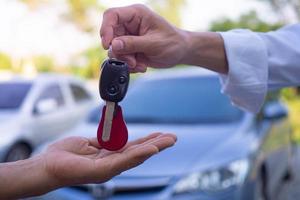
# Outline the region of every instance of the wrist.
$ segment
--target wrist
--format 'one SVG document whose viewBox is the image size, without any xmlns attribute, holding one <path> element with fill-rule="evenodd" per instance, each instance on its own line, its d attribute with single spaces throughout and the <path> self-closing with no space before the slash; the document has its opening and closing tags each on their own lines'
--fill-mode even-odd
<svg viewBox="0 0 300 200">
<path fill-rule="evenodd" d="M 62 185 L 61 185 L 58 179 L 51 174 L 50 175 L 48 168 L 47 170 L 47 165 L 45 157 L 45 153 L 44 155 L 43 153 L 31 158 L 36 165 L 36 169 L 39 174 L 39 175 L 36 176 L 36 183 L 39 183 L 39 193 L 43 194 L 53 190 L 57 188 L 64 186 Z"/>
<path fill-rule="evenodd" d="M 186 49 L 185 47 L 185 52 L 182 60 L 182 64 L 194 65 L 206 68 L 213 71 L 225 74 L 228 72 L 228 68 L 226 55 L 224 46 L 224 42 L 220 34 L 213 32 L 196 32 L 184 31 L 184 35 L 183 33 Z"/>
<path fill-rule="evenodd" d="M 28 186 L 24 187 L 27 189 L 26 194 L 26 195 L 31 196 L 35 196 L 44 194 L 57 188 L 59 188 L 59 182 L 50 174 L 49 173 L 46 166 L 45 156 L 44 154 L 40 154 L 38 155 L 26 160 L 23 160 L 24 164 L 23 166 L 24 166 L 22 171 L 26 173 L 24 177 L 24 181 L 28 182 L 23 184 Z M 26 180 L 26 176 L 27 177 L 28 180 Z"/>
<path fill-rule="evenodd" d="M 32 158 L 9 163 L 5 163 L 0 165 L 0 175 L 1 179 L 0 188 L 0 199 L 4 198 L 7 199 L 12 199 L 28 197 L 32 196 L 41 195 L 54 189 L 58 187 L 58 186 L 54 179 L 49 176 L 45 167 L 45 163 L 41 154 Z"/>
</svg>

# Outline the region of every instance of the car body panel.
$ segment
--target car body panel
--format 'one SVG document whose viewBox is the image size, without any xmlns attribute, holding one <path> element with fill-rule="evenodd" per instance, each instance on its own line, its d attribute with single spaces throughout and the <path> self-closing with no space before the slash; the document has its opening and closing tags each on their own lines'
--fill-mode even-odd
<svg viewBox="0 0 300 200">
<path fill-rule="evenodd" d="M 91 96 L 88 100 L 77 103 L 75 102 L 70 90 L 69 84 L 75 84 L 79 86 L 89 94 L 88 90 L 85 87 L 83 82 L 73 77 L 51 74 L 43 74 L 32 80 L 22 79 L 5 80 L 4 83 L 31 83 L 32 85 L 19 108 L 15 109 L 0 109 L 0 122 L 1 138 L 0 147 L 1 151 L 0 158 L 0 163 L 4 159 L 6 154 L 14 144 L 22 142 L 27 144 L 32 149 L 44 142 L 57 137 L 85 118 L 88 113 L 96 104 L 95 100 Z M 58 87 L 65 103 L 52 112 L 37 115 L 35 112 L 35 106 L 42 94 L 47 93 L 47 87 L 54 85 Z"/>
<path fill-rule="evenodd" d="M 142 199 L 145 200 L 177 200 L 188 199 L 192 200 L 205 199 L 227 199 L 233 200 L 238 199 L 249 200 L 254 199 L 254 194 L 257 189 L 257 184 L 262 166 L 266 167 L 268 174 L 268 192 L 273 195 L 288 167 L 289 152 L 290 144 L 290 128 L 286 121 L 287 117 L 282 117 L 275 120 L 263 118 L 264 113 L 260 113 L 256 115 L 249 113 L 243 111 L 242 117 L 237 121 L 231 123 L 221 124 L 216 123 L 208 124 L 159 124 L 128 123 L 130 141 L 152 132 L 164 132 L 175 133 L 178 138 L 176 145 L 151 158 L 140 166 L 125 172 L 111 180 L 115 191 L 113 195 L 101 199 L 112 200 Z M 177 195 L 174 192 L 174 188 L 177 183 L 189 174 L 193 172 L 204 172 L 221 168 L 237 160 L 245 160 L 249 163 L 249 167 L 243 182 L 224 190 L 214 192 L 200 191 Z M 217 77 L 214 73 L 196 68 L 185 68 L 185 69 L 170 71 L 166 70 L 158 73 L 148 74 L 134 84 L 140 84 L 144 81 L 152 81 L 174 79 L 183 77 L 187 78 L 192 77 Z M 83 186 L 59 189 L 42 197 L 44 198 L 71 199 L 93 199 L 93 186 L 85 185 Z M 61 137 L 75 136 L 95 137 L 98 123 L 83 122 L 77 127 Z M 165 179 L 169 179 L 163 184 L 157 179 Z M 157 187 L 150 185 L 157 182 Z M 100 113 L 100 107 L 95 110 Z M 39 149 L 44 149 L 44 146 Z"/>
<path fill-rule="evenodd" d="M 268 122 L 265 128 L 263 135 L 263 141 L 261 145 L 260 152 L 260 159 L 264 160 L 264 163 L 267 168 L 268 190 L 270 194 L 276 195 L 279 186 L 278 183 L 283 177 L 287 172 L 287 168 L 291 167 L 286 164 L 290 164 L 291 156 L 291 130 L 290 125 L 287 119 L 277 120 Z M 270 197 L 274 199 L 274 196 Z"/>
</svg>

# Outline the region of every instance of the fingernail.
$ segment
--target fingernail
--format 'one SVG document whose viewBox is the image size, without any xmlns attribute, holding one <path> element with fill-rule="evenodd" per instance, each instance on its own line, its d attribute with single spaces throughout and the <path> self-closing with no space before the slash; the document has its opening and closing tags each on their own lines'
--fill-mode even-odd
<svg viewBox="0 0 300 200">
<path fill-rule="evenodd" d="M 113 42 L 113 46 L 114 50 L 119 51 L 123 49 L 124 47 L 124 42 L 121 40 L 114 40 Z"/>
</svg>

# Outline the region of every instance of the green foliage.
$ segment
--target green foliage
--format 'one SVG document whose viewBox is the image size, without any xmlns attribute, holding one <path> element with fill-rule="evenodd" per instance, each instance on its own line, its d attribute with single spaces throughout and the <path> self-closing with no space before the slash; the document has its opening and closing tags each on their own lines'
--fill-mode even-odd
<svg viewBox="0 0 300 200">
<path fill-rule="evenodd" d="M 3 69 L 8 70 L 6 69 L 11 69 L 12 67 L 12 62 L 11 58 L 7 55 L 3 53 L 0 53 L 0 70 Z"/>
<path fill-rule="evenodd" d="M 270 6 L 276 14 L 280 17 L 282 22 L 288 22 L 289 20 L 288 21 L 289 16 L 295 15 L 299 21 L 300 19 L 300 0 L 258 0 L 264 2 Z M 287 9 L 288 8 L 290 9 Z"/>
<path fill-rule="evenodd" d="M 283 100 L 285 101 L 289 101 L 298 100 L 300 101 L 299 92 L 297 88 L 286 88 L 282 89 L 280 94 Z"/>
<path fill-rule="evenodd" d="M 211 24 L 210 29 L 212 31 L 227 31 L 229 30 L 238 28 L 249 29 L 253 31 L 260 32 L 265 32 L 278 29 L 278 28 L 282 26 L 284 24 L 278 23 L 270 24 L 260 19 L 255 11 L 250 11 L 250 12 L 240 16 L 238 20 L 234 20 L 227 18 L 219 20 L 216 21 Z"/>
<path fill-rule="evenodd" d="M 33 58 L 33 62 L 36 67 L 37 71 L 40 72 L 49 72 L 54 71 L 54 63 L 52 58 L 48 56 L 37 56 Z"/>
<path fill-rule="evenodd" d="M 181 22 L 180 9 L 183 5 L 185 5 L 186 0 L 163 0 L 165 1 L 159 0 L 148 0 L 148 2 L 154 10 L 158 13 L 168 21 L 175 25 L 175 26 L 179 27 L 181 26 Z"/>
<path fill-rule="evenodd" d="M 87 78 L 97 78 L 99 77 L 100 67 L 101 63 L 107 58 L 107 52 L 103 50 L 100 46 L 96 46 L 98 47 L 92 47 L 86 50 L 86 51 L 79 55 L 79 58 L 82 58 L 88 62 L 83 64 L 85 65 L 83 66 L 79 66 L 75 64 L 74 63 L 71 67 L 71 72 L 77 75 Z"/>
<path fill-rule="evenodd" d="M 100 9 L 101 7 L 97 0 L 67 0 L 67 4 L 69 5 L 69 13 L 66 14 L 67 18 L 73 22 L 78 25 L 78 27 L 87 32 L 94 30 L 94 26 L 93 28 L 88 18 L 88 12 L 92 9 Z"/>
<path fill-rule="evenodd" d="M 91 22 L 89 18 L 90 11 L 93 10 L 100 11 L 105 9 L 105 7 L 97 0 L 67 0 L 63 1 L 66 2 L 69 8 L 67 12 L 62 15 L 62 19 L 69 21 L 70 21 L 76 25 L 82 30 L 86 32 L 91 32 L 95 30 L 95 28 Z M 39 5 L 48 4 L 46 3 L 50 4 L 54 0 L 18 0 L 20 1 L 27 5 L 29 8 L 33 9 L 38 8 Z"/>
</svg>

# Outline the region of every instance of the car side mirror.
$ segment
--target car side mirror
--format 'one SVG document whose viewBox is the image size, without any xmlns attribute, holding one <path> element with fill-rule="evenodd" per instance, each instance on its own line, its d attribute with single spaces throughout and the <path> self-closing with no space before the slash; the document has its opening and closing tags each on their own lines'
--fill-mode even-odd
<svg viewBox="0 0 300 200">
<path fill-rule="evenodd" d="M 263 110 L 263 114 L 265 119 L 272 120 L 276 120 L 281 119 L 287 116 L 288 115 L 288 111 L 286 107 L 281 103 L 277 101 L 273 102 L 271 102 L 266 104 Z"/>
<path fill-rule="evenodd" d="M 55 99 L 49 98 L 47 99 L 46 99 L 38 101 L 34 109 L 34 113 L 38 115 L 41 115 L 50 113 L 54 111 L 58 108 L 58 105 Z"/>
</svg>

